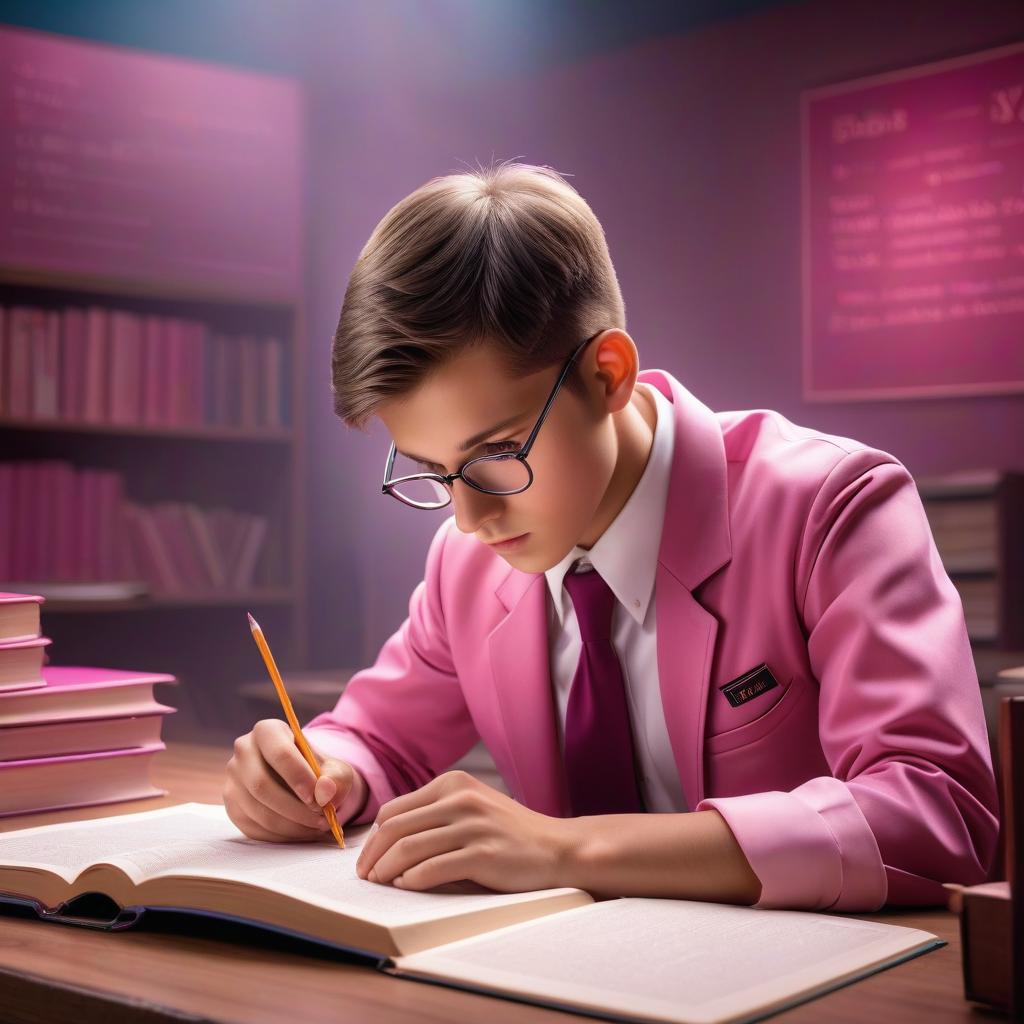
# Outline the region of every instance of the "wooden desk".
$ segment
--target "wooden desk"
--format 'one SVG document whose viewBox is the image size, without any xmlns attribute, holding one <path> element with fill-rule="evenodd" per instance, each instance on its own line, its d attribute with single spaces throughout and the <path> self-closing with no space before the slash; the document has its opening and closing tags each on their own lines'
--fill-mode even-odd
<svg viewBox="0 0 1024 1024">
<path fill-rule="evenodd" d="M 448 1024 L 451 1020 L 567 1024 L 567 1013 L 386 976 L 340 952 L 211 919 L 110 933 L 44 922 L 10 912 L 0 913 L 0 1018 L 7 1024 L 38 1024 L 42 1021 L 110 1022 L 203 1021 L 276 1024 L 284 1020 L 313 1024 L 320 1022 L 407 1022 Z M 893 911 L 861 917 L 927 929 L 948 941 L 949 945 L 778 1016 L 788 1021 L 862 1022 L 866 1020 L 952 1022 L 979 1021 L 979 1012 L 964 1001 L 957 920 L 951 913 L 939 909 L 920 912 Z M 125 813 L 190 801 L 219 803 L 224 768 L 231 750 L 175 743 L 155 761 L 155 780 L 170 791 L 167 797 L 109 806 L 0 819 L 0 830 Z"/>
</svg>

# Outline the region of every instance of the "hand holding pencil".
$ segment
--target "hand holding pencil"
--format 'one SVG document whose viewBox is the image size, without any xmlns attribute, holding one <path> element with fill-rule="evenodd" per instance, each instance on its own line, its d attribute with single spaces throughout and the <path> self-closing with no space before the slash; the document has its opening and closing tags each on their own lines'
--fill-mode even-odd
<svg viewBox="0 0 1024 1024">
<path fill-rule="evenodd" d="M 301 730 L 283 681 L 258 623 L 249 614 L 249 625 L 288 721 L 287 725 L 279 719 L 264 719 L 234 743 L 234 754 L 228 763 L 223 798 L 229 817 L 247 836 L 269 842 L 317 839 L 329 828 L 342 849 L 345 844 L 335 807 L 352 816 L 365 799 L 366 783 L 352 766 L 330 758 L 320 765 Z M 321 786 L 335 792 L 324 797 L 325 807 L 312 809 L 313 796 Z M 310 769 L 314 777 L 309 785 Z"/>
</svg>

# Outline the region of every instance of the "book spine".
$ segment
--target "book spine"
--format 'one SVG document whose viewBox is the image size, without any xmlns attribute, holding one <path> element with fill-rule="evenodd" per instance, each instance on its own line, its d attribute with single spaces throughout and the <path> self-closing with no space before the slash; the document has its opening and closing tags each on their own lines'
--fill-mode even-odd
<svg viewBox="0 0 1024 1024">
<path fill-rule="evenodd" d="M 63 322 L 61 356 L 61 388 L 60 407 L 62 416 L 71 420 L 83 420 L 84 398 L 83 390 L 87 349 L 87 324 L 85 312 L 77 308 L 66 308 L 63 312 Z"/>
<path fill-rule="evenodd" d="M 83 420 L 94 423 L 107 421 L 109 410 L 108 382 L 109 376 L 109 320 L 108 311 L 101 307 L 89 307 L 86 316 L 86 352 L 84 382 Z"/>
<path fill-rule="evenodd" d="M 9 337 L 9 405 L 10 415 L 15 418 L 27 418 L 31 416 L 31 310 L 27 307 L 13 307 L 10 312 Z"/>
</svg>

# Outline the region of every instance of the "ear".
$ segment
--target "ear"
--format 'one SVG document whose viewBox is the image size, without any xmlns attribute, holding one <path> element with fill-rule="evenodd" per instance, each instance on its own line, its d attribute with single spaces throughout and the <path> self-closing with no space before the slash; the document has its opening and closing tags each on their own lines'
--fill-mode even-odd
<svg viewBox="0 0 1024 1024">
<path fill-rule="evenodd" d="M 617 412 L 630 402 L 639 372 L 639 358 L 637 348 L 631 337 L 625 331 L 618 329 L 609 329 L 596 338 L 588 355 L 593 361 L 591 372 L 599 378 L 607 412 Z"/>
</svg>

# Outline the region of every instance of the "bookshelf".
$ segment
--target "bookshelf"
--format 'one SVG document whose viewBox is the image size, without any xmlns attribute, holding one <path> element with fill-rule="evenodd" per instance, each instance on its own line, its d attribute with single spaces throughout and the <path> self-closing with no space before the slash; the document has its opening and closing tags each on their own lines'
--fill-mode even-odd
<svg viewBox="0 0 1024 1024">
<path fill-rule="evenodd" d="M 918 487 L 944 567 L 960 593 L 971 642 L 976 648 L 997 650 L 1024 649 L 1024 472 L 980 470 L 918 479 Z"/>
<path fill-rule="evenodd" d="M 108 277 L 0 267 L 0 308 L 30 307 L 47 311 L 100 308 L 146 317 L 173 318 L 203 323 L 210 333 L 282 339 L 285 423 L 265 426 L 220 423 L 117 423 L 62 416 L 10 415 L 3 391 L 14 386 L 8 363 L 0 368 L 0 428 L 0 463 L 69 463 L 76 470 L 101 470 L 121 476 L 125 500 L 150 508 L 169 503 L 187 503 L 200 509 L 225 508 L 267 521 L 250 586 L 161 591 L 157 588 L 107 599 L 71 597 L 57 589 L 43 606 L 44 633 L 54 639 L 50 654 L 55 664 L 87 664 L 173 673 L 180 682 L 159 697 L 179 709 L 164 725 L 165 737 L 224 740 L 250 727 L 236 689 L 242 680 L 252 678 L 260 662 L 244 615 L 248 610 L 257 615 L 282 668 L 306 665 L 307 577 L 305 524 L 304 316 L 300 297 Z M 0 587 L 47 594 L 47 584 L 62 580 L 4 578 Z M 31 531 L 13 524 L 14 544 L 29 544 Z M 10 348 L 0 336 L 0 357 L 10 356 Z M 232 375 L 243 372 L 237 364 L 224 363 Z"/>
</svg>

